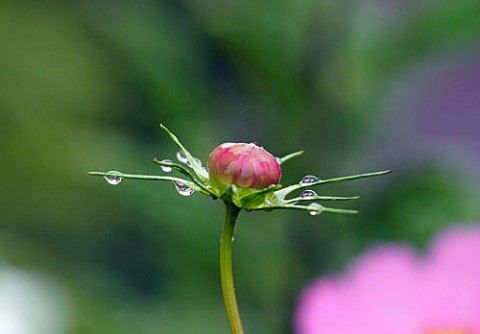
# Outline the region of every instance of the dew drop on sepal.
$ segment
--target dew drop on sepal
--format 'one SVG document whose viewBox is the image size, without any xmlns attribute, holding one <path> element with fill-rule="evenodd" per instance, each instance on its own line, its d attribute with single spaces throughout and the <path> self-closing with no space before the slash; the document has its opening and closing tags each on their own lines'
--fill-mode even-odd
<svg viewBox="0 0 480 334">
<path fill-rule="evenodd" d="M 301 185 L 307 185 L 320 181 L 320 178 L 317 177 L 313 175 L 305 175 L 300 182 Z"/>
<path fill-rule="evenodd" d="M 172 167 L 166 166 L 161 165 L 162 172 L 163 171 L 168 173 L 172 171 Z M 169 159 L 165 159 L 163 160 L 162 161 L 162 162 L 167 163 L 171 163 L 173 162 Z"/>
<path fill-rule="evenodd" d="M 309 209 L 309 214 L 313 216 L 314 216 L 318 215 L 322 213 L 322 205 L 321 205 L 317 203 L 312 203 L 306 207 Z"/>
<path fill-rule="evenodd" d="M 308 190 L 304 190 L 301 194 L 300 197 L 306 199 L 311 198 L 313 198 L 319 195 L 315 192 L 315 191 L 307 189 Z"/>
<path fill-rule="evenodd" d="M 185 164 L 188 164 L 189 162 L 187 158 L 183 152 L 182 151 L 178 151 L 176 155 L 177 160 Z"/>
<path fill-rule="evenodd" d="M 180 195 L 185 196 L 189 196 L 193 194 L 194 192 L 194 190 L 186 185 L 180 182 L 174 182 L 173 181 L 175 188 Z"/>
<path fill-rule="evenodd" d="M 120 172 L 116 171 L 108 171 L 109 175 L 105 175 L 104 178 L 108 184 L 113 185 L 117 185 L 121 183 L 123 179 L 119 174 L 121 174 Z"/>
</svg>

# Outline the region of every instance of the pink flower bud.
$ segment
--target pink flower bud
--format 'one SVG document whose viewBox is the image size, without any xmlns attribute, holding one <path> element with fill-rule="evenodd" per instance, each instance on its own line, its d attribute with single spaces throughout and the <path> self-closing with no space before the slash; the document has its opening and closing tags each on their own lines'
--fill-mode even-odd
<svg viewBox="0 0 480 334">
<path fill-rule="evenodd" d="M 208 166 L 210 178 L 213 182 L 217 182 L 226 186 L 233 184 L 243 188 L 251 188 L 260 189 L 265 188 L 273 184 L 278 184 L 282 173 L 280 165 L 275 157 L 264 149 L 254 144 L 240 143 L 223 143 L 213 150 L 209 157 Z"/>
</svg>

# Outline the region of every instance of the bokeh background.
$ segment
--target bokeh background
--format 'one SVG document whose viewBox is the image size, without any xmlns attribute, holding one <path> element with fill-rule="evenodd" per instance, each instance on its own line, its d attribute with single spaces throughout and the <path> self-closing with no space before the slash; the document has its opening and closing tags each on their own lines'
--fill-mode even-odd
<svg viewBox="0 0 480 334">
<path fill-rule="evenodd" d="M 297 298 L 302 288 L 319 274 L 336 273 L 368 247 L 379 242 L 405 242 L 422 250 L 436 232 L 451 224 L 480 221 L 480 0 L 373 0 L 339 1 L 333 0 L 193 1 L 187 0 L 51 1 L 1 0 L 0 9 L 0 332 L 9 334 L 106 333 L 227 333 L 218 274 L 218 243 L 223 217 L 222 204 L 202 196 L 180 197 L 169 183 L 126 181 L 114 188 L 101 179 L 86 176 L 87 170 L 116 170 L 139 173 L 162 173 L 150 159 L 175 157 L 175 146 L 158 127 L 161 121 L 177 134 L 190 150 L 205 162 L 213 147 L 225 141 L 258 142 L 278 157 L 303 148 L 305 155 L 284 165 L 283 185 L 297 182 L 308 173 L 324 178 L 393 168 L 390 176 L 315 189 L 324 194 L 345 195 L 362 194 L 360 202 L 347 203 L 363 212 L 356 216 L 311 216 L 297 212 L 243 213 L 238 222 L 234 251 L 236 289 L 247 333 L 294 333 L 291 324 Z"/>
</svg>

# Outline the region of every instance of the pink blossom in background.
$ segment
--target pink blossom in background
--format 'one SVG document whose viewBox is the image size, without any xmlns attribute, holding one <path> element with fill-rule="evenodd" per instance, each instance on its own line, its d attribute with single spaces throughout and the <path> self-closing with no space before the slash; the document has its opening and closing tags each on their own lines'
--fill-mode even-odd
<svg viewBox="0 0 480 334">
<path fill-rule="evenodd" d="M 297 334 L 468 334 L 480 334 L 480 226 L 456 227 L 443 233 L 433 242 L 427 255 L 420 257 L 409 247 L 398 245 L 386 245 L 375 248 L 356 260 L 343 277 L 321 277 L 308 286 L 301 294 L 296 312 L 294 325 Z"/>
</svg>

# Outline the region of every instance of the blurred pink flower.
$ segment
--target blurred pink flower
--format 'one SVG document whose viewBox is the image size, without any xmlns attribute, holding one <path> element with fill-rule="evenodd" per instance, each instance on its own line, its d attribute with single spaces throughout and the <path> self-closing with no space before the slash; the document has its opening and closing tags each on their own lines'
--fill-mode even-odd
<svg viewBox="0 0 480 334">
<path fill-rule="evenodd" d="M 215 148 L 209 157 L 208 164 L 208 168 L 211 179 L 225 186 L 233 184 L 243 188 L 253 188 L 260 189 L 265 188 L 273 184 L 278 184 L 282 174 L 281 168 L 279 163 L 275 157 L 264 149 L 254 144 L 240 143 L 224 143 Z"/>
<path fill-rule="evenodd" d="M 318 279 L 305 289 L 300 298 L 295 318 L 295 329 L 298 334 L 428 334 L 480 334 L 480 226 L 451 228 L 436 239 L 425 257 L 420 258 L 409 248 L 405 246 L 387 245 L 375 248 L 353 263 L 347 274 L 341 278 L 323 277 Z"/>
</svg>

